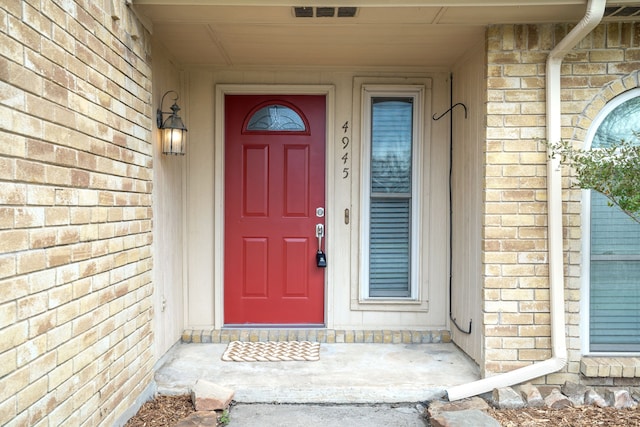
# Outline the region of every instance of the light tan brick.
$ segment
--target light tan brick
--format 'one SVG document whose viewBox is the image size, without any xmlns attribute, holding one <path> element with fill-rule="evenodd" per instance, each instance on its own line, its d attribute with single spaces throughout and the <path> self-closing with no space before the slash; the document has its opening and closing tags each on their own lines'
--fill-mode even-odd
<svg viewBox="0 0 640 427">
<path fill-rule="evenodd" d="M 18 346 L 22 344 L 27 341 L 28 331 L 28 325 L 26 321 L 21 321 L 23 322 L 16 323 L 5 328 L 0 331 L 0 353 L 9 350 Z"/>
<path fill-rule="evenodd" d="M 520 88 L 520 79 L 512 77 L 489 77 L 487 80 L 487 87 L 494 90 L 498 89 L 502 90 L 503 89 L 509 89 Z"/>
<path fill-rule="evenodd" d="M 23 252 L 17 255 L 17 270 L 18 274 L 23 274 L 40 270 L 44 269 L 46 266 L 46 257 L 44 251 L 40 250 L 35 251 Z"/>
<path fill-rule="evenodd" d="M 549 286 L 548 277 L 539 277 L 523 277 L 518 279 L 518 282 L 522 288 L 546 288 Z"/>
<path fill-rule="evenodd" d="M 544 77 L 522 77 L 521 80 L 521 87 L 524 89 L 537 89 L 544 88 L 546 83 Z M 524 104 L 522 110 L 522 114 L 527 114 L 525 107 L 526 104 Z M 528 111 L 532 111 L 531 109 Z"/>
<path fill-rule="evenodd" d="M 507 277 L 512 276 L 518 277 L 527 276 L 531 276 L 535 275 L 534 266 L 530 265 L 517 264 L 515 265 L 507 265 L 503 266 L 503 271 L 502 269 L 503 276 Z"/>
<path fill-rule="evenodd" d="M 14 371 L 3 377 L 3 386 L 0 390 L 0 402 L 7 400 L 11 400 L 10 397 L 14 397 L 18 391 L 22 389 L 29 384 L 29 370 L 25 368 L 14 370 Z M 13 399 L 14 404 L 16 399 Z"/>
<path fill-rule="evenodd" d="M 19 392 L 17 394 L 17 411 L 20 412 L 27 408 L 39 399 L 46 395 L 47 391 L 47 377 L 42 377 L 42 378 L 31 384 Z"/>
<path fill-rule="evenodd" d="M 502 250 L 507 251 L 519 252 L 526 251 L 531 251 L 536 249 L 535 241 L 529 240 L 505 240 L 501 242 Z M 532 266 L 524 266 L 529 268 Z M 527 275 L 533 275 L 531 274 L 524 274 Z"/>
<path fill-rule="evenodd" d="M 0 229 L 8 229 L 13 228 L 14 224 L 14 216 L 15 208 L 0 208 Z"/>
<path fill-rule="evenodd" d="M 620 62 L 624 60 L 624 50 L 618 49 L 605 49 L 603 50 L 594 50 L 590 51 L 589 56 L 590 61 L 595 63 L 602 62 Z M 598 73 L 601 74 L 606 74 L 604 73 Z"/>
<path fill-rule="evenodd" d="M 15 302 L 11 302 L 0 305 L 0 329 L 1 329 L 14 323 L 17 319 L 17 310 Z"/>
<path fill-rule="evenodd" d="M 533 226 L 535 223 L 535 217 L 531 215 L 504 215 L 502 218 L 502 225 L 506 227 L 514 227 Z M 518 229 L 517 235 L 520 236 L 520 229 Z"/>
<path fill-rule="evenodd" d="M 518 350 L 514 349 L 488 349 L 486 352 L 486 356 L 488 360 L 497 361 L 513 361 L 518 360 Z"/>
<path fill-rule="evenodd" d="M 14 254 L 4 255 L 5 256 L 0 255 L 0 279 L 8 277 L 15 275 L 16 271 L 16 257 Z M 0 302 L 3 301 L 2 297 L 6 297 L 11 289 L 10 287 L 5 289 L 6 294 L 3 294 L 2 290 L 4 289 L 0 288 Z"/>
<path fill-rule="evenodd" d="M 19 319 L 25 319 L 36 315 L 43 312 L 47 310 L 48 304 L 48 299 L 46 293 L 42 292 L 35 294 L 29 295 L 22 298 L 17 301 L 17 313 Z"/>
<path fill-rule="evenodd" d="M 34 207 L 32 208 L 19 208 L 15 209 L 15 228 L 38 227 L 42 227 L 44 224 L 44 208 L 39 208 Z"/>
<path fill-rule="evenodd" d="M 616 378 L 618 378 L 622 377 L 623 369 L 623 365 L 615 358 L 611 358 L 609 362 L 610 364 L 610 371 L 608 376 Z"/>
<path fill-rule="evenodd" d="M 515 103 L 499 102 L 501 103 L 493 102 L 489 102 L 487 105 L 487 113 L 494 115 L 501 115 L 499 114 L 505 115 L 520 114 L 521 110 L 521 106 L 519 104 Z"/>
<path fill-rule="evenodd" d="M 520 115 L 508 115 L 504 117 L 504 125 L 508 127 L 534 127 L 544 123 L 544 118 L 534 115 L 527 115 L 524 114 Z"/>
<path fill-rule="evenodd" d="M 30 205 L 53 205 L 55 201 L 55 190 L 50 187 L 45 187 L 34 185 L 29 185 L 27 192 L 27 200 Z"/>
<path fill-rule="evenodd" d="M 25 230 L 0 230 L 0 242 L 2 242 L 2 250 L 5 252 L 12 252 L 24 250 L 28 249 L 28 232 Z"/>
<path fill-rule="evenodd" d="M 525 337 L 549 336 L 550 336 L 550 325 L 523 325 L 519 327 L 519 335 Z"/>
<path fill-rule="evenodd" d="M 513 227 L 492 227 L 486 229 L 485 234 L 485 238 L 490 239 L 500 239 L 517 238 L 517 228 Z"/>
<path fill-rule="evenodd" d="M 527 301 L 533 299 L 534 294 L 533 290 L 529 289 L 505 289 L 500 291 L 501 299 L 507 301 L 520 301 L 524 300 Z"/>
<path fill-rule="evenodd" d="M 66 245 L 76 243 L 80 240 L 80 232 L 78 227 L 66 227 L 58 230 L 56 238 L 56 243 L 59 245 Z"/>
<path fill-rule="evenodd" d="M 621 365 L 622 369 L 621 376 L 627 378 L 634 377 L 636 365 L 638 364 L 637 360 L 631 358 L 621 357 L 615 360 Z"/>
<path fill-rule="evenodd" d="M 69 224 L 69 208 L 63 207 L 49 207 L 45 209 L 45 222 L 47 226 L 60 225 L 64 225 Z M 55 192 L 53 195 L 55 199 Z"/>
<path fill-rule="evenodd" d="M 71 172 L 68 168 L 50 165 L 46 165 L 44 169 L 44 175 L 46 183 L 52 185 L 66 185 L 71 182 Z"/>
<path fill-rule="evenodd" d="M 534 316 L 529 313 L 503 313 L 502 318 L 503 323 L 509 325 L 530 325 L 534 323 Z"/>
<path fill-rule="evenodd" d="M 48 351 L 56 349 L 58 346 L 72 338 L 71 329 L 71 323 L 63 323 L 63 320 L 58 319 L 59 325 L 54 328 L 47 333 L 47 349 Z M 59 360 L 59 364 L 63 361 Z"/>
<path fill-rule="evenodd" d="M 53 288 L 48 291 L 48 307 L 51 309 L 55 308 L 61 305 L 65 304 L 71 300 L 73 296 L 73 287 L 72 283 L 67 283 L 67 284 Z"/>
<path fill-rule="evenodd" d="M 521 109 L 521 114 L 534 115 L 540 115 L 544 114 L 546 110 L 546 106 L 544 102 L 527 102 L 522 104 Z"/>
<path fill-rule="evenodd" d="M 17 368 L 17 353 L 16 349 L 11 349 L 0 354 L 0 377 L 4 377 L 10 373 L 15 371 Z"/>
<path fill-rule="evenodd" d="M 49 310 L 39 315 L 32 317 L 28 320 L 29 328 L 29 337 L 30 339 L 41 336 L 46 336 L 46 333 L 54 328 L 56 324 L 56 315 L 55 311 Z"/>
<path fill-rule="evenodd" d="M 49 269 L 31 273 L 28 277 L 29 294 L 33 294 L 38 293 L 46 290 L 54 286 L 55 286 L 56 276 L 56 271 Z"/>
<path fill-rule="evenodd" d="M 522 301 L 519 306 L 519 310 L 524 313 L 529 312 L 533 312 L 537 313 L 542 312 L 549 312 L 549 301 Z"/>
<path fill-rule="evenodd" d="M 518 129 L 501 127 L 499 128 L 487 128 L 487 138 L 491 139 L 510 140 L 516 140 L 520 139 L 520 134 Z"/>
<path fill-rule="evenodd" d="M 28 341 L 16 348 L 17 361 L 18 367 L 21 367 L 28 363 L 32 362 L 37 359 L 46 360 L 40 356 L 45 355 L 46 349 L 46 336 L 42 335 Z M 42 372 L 41 369 L 44 366 L 40 363 L 36 364 L 35 362 L 29 365 L 33 368 L 30 372 L 30 381 L 33 381 L 38 378 L 46 372 Z M 55 357 L 49 357 L 46 362 L 48 364 L 55 364 Z"/>
<path fill-rule="evenodd" d="M 511 277 L 486 277 L 485 280 L 485 287 L 490 288 L 513 288 L 517 287 L 518 283 L 518 279 Z"/>
<path fill-rule="evenodd" d="M 535 345 L 534 339 L 529 337 L 505 337 L 502 342 L 503 348 L 508 349 L 533 349 Z M 522 350 L 518 355 L 522 356 Z"/>
<path fill-rule="evenodd" d="M 530 364 L 530 362 L 522 361 L 497 361 L 493 362 L 487 362 L 485 365 L 485 370 L 488 374 L 508 372 L 512 371 L 516 369 L 521 368 Z"/>
<path fill-rule="evenodd" d="M 511 325 L 492 325 L 485 328 L 485 336 L 490 337 L 490 336 L 497 337 L 516 337 L 518 334 L 518 330 L 517 326 Z"/>
</svg>

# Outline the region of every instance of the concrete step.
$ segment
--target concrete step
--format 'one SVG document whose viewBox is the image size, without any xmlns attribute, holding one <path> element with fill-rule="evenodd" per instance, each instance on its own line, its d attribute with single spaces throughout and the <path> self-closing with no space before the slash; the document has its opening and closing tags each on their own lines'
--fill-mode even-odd
<svg viewBox="0 0 640 427">
<path fill-rule="evenodd" d="M 479 378 L 478 367 L 453 344 L 333 344 L 321 343 L 320 361 L 252 362 L 227 362 L 220 360 L 227 344 L 180 344 L 174 347 L 167 356 L 166 362 L 157 370 L 155 377 L 158 392 L 162 394 L 189 394 L 197 379 L 205 379 L 229 388 L 235 391 L 235 401 L 243 403 L 284 403 L 349 404 L 419 402 L 444 397 L 444 390 L 448 387 L 473 381 Z"/>
</svg>

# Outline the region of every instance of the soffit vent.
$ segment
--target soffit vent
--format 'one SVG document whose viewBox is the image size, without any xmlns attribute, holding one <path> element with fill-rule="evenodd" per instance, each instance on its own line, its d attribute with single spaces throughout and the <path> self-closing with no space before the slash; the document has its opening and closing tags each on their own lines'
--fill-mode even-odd
<svg viewBox="0 0 640 427">
<path fill-rule="evenodd" d="M 604 18 L 609 19 L 626 19 L 631 17 L 636 18 L 633 20 L 640 19 L 640 6 L 610 6 L 605 8 Z"/>
<path fill-rule="evenodd" d="M 339 7 L 337 16 L 340 17 L 355 17 L 358 8 L 356 7 Z"/>
<path fill-rule="evenodd" d="M 299 18 L 304 17 L 313 17 L 314 15 L 314 8 L 312 7 L 294 7 L 294 16 Z"/>
<path fill-rule="evenodd" d="M 316 10 L 315 15 L 317 17 L 334 17 L 335 15 L 336 8 L 332 7 L 318 7 L 314 10 Z"/>
<path fill-rule="evenodd" d="M 348 17 L 355 17 L 358 9 L 357 7 L 294 7 L 293 10 L 294 16 L 300 18 L 309 18 L 314 17 L 318 18 L 325 17 L 337 17 L 341 18 Z"/>
</svg>

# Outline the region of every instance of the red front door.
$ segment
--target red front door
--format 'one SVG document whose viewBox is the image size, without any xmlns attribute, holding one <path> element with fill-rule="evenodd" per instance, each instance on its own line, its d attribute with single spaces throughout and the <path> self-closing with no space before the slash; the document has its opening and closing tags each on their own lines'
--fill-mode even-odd
<svg viewBox="0 0 640 427">
<path fill-rule="evenodd" d="M 314 95 L 275 96 L 271 95 L 226 95 L 225 100 L 225 194 L 224 317 L 225 324 L 324 324 L 324 269 L 316 266 L 316 252 L 318 248 L 315 225 L 324 223 L 324 216 L 317 216 L 317 207 L 324 210 L 325 196 L 325 97 Z"/>
</svg>

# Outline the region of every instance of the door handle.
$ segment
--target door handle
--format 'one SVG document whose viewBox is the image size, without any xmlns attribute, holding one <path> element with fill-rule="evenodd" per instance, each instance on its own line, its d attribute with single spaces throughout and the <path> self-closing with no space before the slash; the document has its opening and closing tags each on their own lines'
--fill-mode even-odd
<svg viewBox="0 0 640 427">
<path fill-rule="evenodd" d="M 319 249 L 321 249 L 321 241 L 324 236 L 324 225 L 320 223 L 318 224 L 316 224 L 316 237 L 318 238 L 319 244 Z"/>
<path fill-rule="evenodd" d="M 327 266 L 326 254 L 322 251 L 322 238 L 324 237 L 325 233 L 324 225 L 320 223 L 316 225 L 316 236 L 318 239 L 318 249 L 316 255 L 316 261 L 317 267 L 323 268 Z"/>
</svg>

